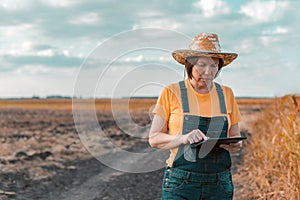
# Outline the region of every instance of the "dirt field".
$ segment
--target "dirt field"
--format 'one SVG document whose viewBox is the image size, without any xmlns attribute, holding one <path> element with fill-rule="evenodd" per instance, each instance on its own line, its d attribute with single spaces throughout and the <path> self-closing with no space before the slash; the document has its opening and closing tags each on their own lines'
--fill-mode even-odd
<svg viewBox="0 0 300 200">
<path fill-rule="evenodd" d="M 1 144 L 0 157 L 0 199 L 117 199 L 160 199 L 161 185 L 163 169 L 147 173 L 123 173 L 105 166 L 93 157 L 83 145 L 76 130 L 73 117 L 71 100 L 0 100 L 0 140 Z M 121 131 L 114 120 L 110 111 L 110 102 L 106 100 L 97 100 L 96 105 L 98 121 L 105 133 L 119 147 L 135 152 L 150 148 L 146 140 L 129 136 Z M 268 101 L 259 103 L 259 100 L 251 100 L 252 102 L 239 100 L 239 105 L 243 120 L 241 127 L 242 133 L 251 137 L 251 122 L 267 105 Z M 150 123 L 149 113 L 148 109 L 156 100 L 131 100 L 130 105 L 130 115 L 137 124 L 144 126 Z M 233 173 L 242 161 L 242 154 L 233 156 Z M 107 154 L 110 150 L 104 148 L 100 154 Z M 147 134 L 149 129 L 145 128 L 143 134 Z M 243 186 L 236 186 L 237 189 Z"/>
</svg>

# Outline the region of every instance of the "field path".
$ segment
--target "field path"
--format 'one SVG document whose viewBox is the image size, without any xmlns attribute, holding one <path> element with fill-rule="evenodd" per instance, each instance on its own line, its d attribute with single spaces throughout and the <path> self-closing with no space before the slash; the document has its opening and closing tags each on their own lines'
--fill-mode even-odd
<svg viewBox="0 0 300 200">
<path fill-rule="evenodd" d="M 112 160 L 112 166 L 114 162 L 118 162 L 117 164 L 121 166 L 127 166 L 127 171 L 144 171 L 139 166 L 140 163 L 147 163 L 148 167 L 156 163 L 161 163 L 162 167 L 154 171 L 143 173 L 134 173 L 122 172 L 103 165 L 99 160 L 98 163 L 102 169 L 100 173 L 94 174 L 89 178 L 79 185 L 66 191 L 59 196 L 59 199 L 67 200 L 82 199 L 90 200 L 95 199 L 154 199 L 159 198 L 160 188 L 163 172 L 163 163 L 168 155 L 168 151 L 162 151 L 160 157 L 153 153 L 151 156 L 141 157 L 134 160 L 131 158 L 124 158 L 123 154 L 119 152 L 113 152 L 100 156 L 108 160 Z M 140 145 L 130 149 L 127 151 L 140 152 L 145 152 L 149 149 L 148 144 L 142 143 Z M 133 167 L 136 169 L 129 169 L 128 167 Z M 144 186 L 139 187 L 140 183 Z M 145 179 L 148 182 L 145 184 Z"/>
<path fill-rule="evenodd" d="M 115 170 L 105 166 L 100 163 L 102 169 L 101 172 L 95 174 L 91 174 L 89 178 L 80 184 L 60 194 L 58 199 L 67 200 L 79 200 L 83 199 L 87 200 L 106 199 L 116 199 L 125 200 L 146 199 L 144 200 L 161 199 L 161 185 L 163 177 L 163 168 L 156 170 L 152 172 L 144 173 L 126 173 Z M 242 161 L 242 154 L 236 154 L 232 156 L 233 164 L 233 172 L 234 174 L 238 166 Z M 132 162 L 139 163 L 139 161 L 132 161 L 124 159 L 126 163 L 127 162 Z M 58 196 L 52 198 L 48 195 L 46 199 L 54 199 Z M 111 153 L 115 159 L 117 153 Z M 161 158 L 156 161 L 161 163 Z M 166 157 L 169 152 L 166 151 Z M 105 156 L 111 156 L 110 153 Z"/>
</svg>

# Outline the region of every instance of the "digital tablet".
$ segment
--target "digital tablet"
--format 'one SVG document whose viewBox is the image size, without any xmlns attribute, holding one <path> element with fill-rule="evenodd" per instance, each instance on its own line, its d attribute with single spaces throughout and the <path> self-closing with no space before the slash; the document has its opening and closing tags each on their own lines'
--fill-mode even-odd
<svg viewBox="0 0 300 200">
<path fill-rule="evenodd" d="M 200 146 L 205 143 L 209 143 L 217 145 L 224 144 L 235 143 L 240 141 L 243 140 L 247 139 L 247 137 L 243 136 L 241 137 L 237 137 L 221 138 L 210 138 L 206 140 L 204 140 L 200 142 L 191 144 L 192 149 L 193 148 L 197 148 L 196 147 Z"/>
</svg>

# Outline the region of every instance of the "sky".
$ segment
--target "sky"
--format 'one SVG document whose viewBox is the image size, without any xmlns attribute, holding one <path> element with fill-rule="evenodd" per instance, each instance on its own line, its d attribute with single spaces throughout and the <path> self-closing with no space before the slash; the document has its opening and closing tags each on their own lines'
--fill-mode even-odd
<svg viewBox="0 0 300 200">
<path fill-rule="evenodd" d="M 298 77 L 300 73 L 300 28 L 299 24 L 300 14 L 300 0 L 185 0 L 146 1 L 130 0 L 126 1 L 106 0 L 2 0 L 0 4 L 0 98 L 30 97 L 35 96 L 45 97 L 51 95 L 91 97 L 158 96 L 165 85 L 184 79 L 184 71 L 183 66 L 174 61 L 171 55 L 173 50 L 187 48 L 193 37 L 202 32 L 218 33 L 222 51 L 238 53 L 238 58 L 231 64 L 223 69 L 217 81 L 232 88 L 236 96 L 265 97 L 282 96 L 288 94 L 300 94 L 300 82 Z"/>
</svg>

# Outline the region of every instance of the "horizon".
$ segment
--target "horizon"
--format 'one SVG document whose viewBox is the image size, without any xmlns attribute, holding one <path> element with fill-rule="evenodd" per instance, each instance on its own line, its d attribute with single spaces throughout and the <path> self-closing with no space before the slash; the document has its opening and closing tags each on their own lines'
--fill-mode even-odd
<svg viewBox="0 0 300 200">
<path fill-rule="evenodd" d="M 23 97 L 0 97 L 0 100 L 52 100 L 60 100 L 58 99 L 67 100 L 74 100 L 72 99 L 81 100 L 117 100 L 136 99 L 145 100 L 152 99 L 156 99 L 160 96 L 142 96 L 122 97 L 118 98 L 100 97 L 95 97 L 97 98 L 91 97 L 77 97 L 67 96 L 61 95 L 63 96 L 57 95 L 48 95 L 50 96 L 39 97 L 41 96 Z M 285 94 L 287 95 L 279 96 L 235 96 L 235 99 L 272 99 L 281 98 L 285 96 L 295 96 L 300 97 L 300 94 Z"/>
</svg>

